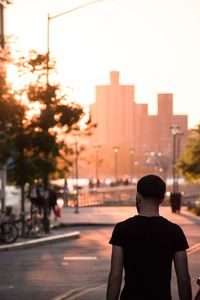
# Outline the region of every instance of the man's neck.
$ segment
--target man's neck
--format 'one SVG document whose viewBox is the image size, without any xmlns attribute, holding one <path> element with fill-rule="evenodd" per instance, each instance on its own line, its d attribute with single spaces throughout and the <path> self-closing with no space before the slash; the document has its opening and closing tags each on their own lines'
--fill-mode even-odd
<svg viewBox="0 0 200 300">
<path fill-rule="evenodd" d="M 141 209 L 139 213 L 140 216 L 148 216 L 146 217 L 160 216 L 159 211 L 158 209 L 152 210 Z"/>
<path fill-rule="evenodd" d="M 139 216 L 150 217 L 160 217 L 160 215 L 158 214 L 141 214 L 140 212 Z"/>
</svg>

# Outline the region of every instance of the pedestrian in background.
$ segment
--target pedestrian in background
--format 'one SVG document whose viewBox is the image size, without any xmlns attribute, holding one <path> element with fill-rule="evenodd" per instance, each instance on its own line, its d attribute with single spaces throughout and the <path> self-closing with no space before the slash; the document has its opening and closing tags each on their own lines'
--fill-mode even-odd
<svg viewBox="0 0 200 300">
<path fill-rule="evenodd" d="M 191 285 L 186 250 L 189 247 L 185 235 L 180 227 L 159 215 L 159 206 L 164 199 L 166 188 L 166 184 L 161 178 L 156 175 L 151 174 L 141 178 L 137 184 L 137 188 L 136 205 L 139 214 L 117 224 L 114 229 L 110 241 L 112 245 L 112 253 L 110 274 L 108 279 L 107 294 L 107 300 L 115 300 L 119 299 L 119 294 L 121 300 L 171 300 L 171 286 L 170 288 L 172 261 L 174 263 L 177 280 L 179 296 L 180 300 L 192 300 Z M 120 292 L 122 279 L 123 267 L 125 272 L 125 284 L 120 296 Z"/>
<path fill-rule="evenodd" d="M 34 212 L 35 214 L 35 210 L 37 210 L 39 214 L 41 214 L 42 206 L 42 202 L 40 192 L 40 188 L 38 184 L 36 183 L 35 183 L 31 186 L 30 193 L 30 200 L 31 204 L 30 211 L 31 217 Z"/>
<path fill-rule="evenodd" d="M 55 220 L 57 219 L 57 210 L 56 212 L 57 206 L 57 195 L 55 191 L 55 190 L 50 187 L 49 188 L 49 216 L 51 215 L 51 211 L 53 211 Z"/>
</svg>

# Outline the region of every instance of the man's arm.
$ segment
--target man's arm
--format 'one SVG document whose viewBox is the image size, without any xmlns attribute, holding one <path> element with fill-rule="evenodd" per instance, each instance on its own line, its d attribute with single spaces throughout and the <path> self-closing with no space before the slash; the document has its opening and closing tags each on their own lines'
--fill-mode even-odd
<svg viewBox="0 0 200 300">
<path fill-rule="evenodd" d="M 113 245 L 112 247 L 111 266 L 108 280 L 107 291 L 107 300 L 117 300 L 119 296 L 121 286 L 123 267 L 123 251 L 122 247 Z"/>
<path fill-rule="evenodd" d="M 190 277 L 188 267 L 188 261 L 186 251 L 179 251 L 175 253 L 174 258 L 174 264 L 176 273 L 178 288 L 180 300 L 191 300 L 192 298 L 192 294 Z"/>
</svg>

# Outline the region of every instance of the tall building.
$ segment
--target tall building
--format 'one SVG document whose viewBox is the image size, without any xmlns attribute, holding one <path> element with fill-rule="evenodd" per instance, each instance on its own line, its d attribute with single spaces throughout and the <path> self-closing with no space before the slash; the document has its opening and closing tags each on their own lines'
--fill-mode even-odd
<svg viewBox="0 0 200 300">
<path fill-rule="evenodd" d="M 157 99 L 157 105 L 158 109 L 156 115 L 150 115 L 148 111 L 148 103 L 135 103 L 135 89 L 134 85 L 121 85 L 119 81 L 119 72 L 113 70 L 110 74 L 110 85 L 104 85 L 96 86 L 96 102 L 90 106 L 93 122 L 98 125 L 90 140 L 90 145 L 99 145 L 102 149 L 102 156 L 104 152 L 105 172 L 113 161 L 113 148 L 117 146 L 119 147 L 118 159 L 119 163 L 119 173 L 122 175 L 130 173 L 128 169 L 130 164 L 130 149 L 134 148 L 134 155 L 135 159 L 144 161 L 145 157 L 148 153 L 155 154 L 157 153 L 168 158 L 172 157 L 173 145 L 173 139 L 171 129 L 172 126 L 177 125 L 181 132 L 178 136 L 178 152 L 182 153 L 186 143 L 188 134 L 187 115 L 175 115 L 173 112 L 173 94 L 169 93 L 162 94 L 158 94 Z M 113 164 L 110 168 L 111 170 L 107 173 L 113 173 Z"/>
<path fill-rule="evenodd" d="M 105 144 L 110 143 L 114 145 L 115 143 L 120 144 L 118 143 L 130 142 L 134 134 L 133 130 L 134 130 L 133 116 L 134 112 L 134 86 L 130 85 L 119 85 L 119 72 L 114 71 L 110 73 L 110 85 L 106 86 L 96 86 L 96 103 L 92 104 L 90 107 L 91 112 L 94 122 L 97 123 L 97 129 L 94 134 L 93 139 L 94 143 L 101 144 Z"/>
</svg>

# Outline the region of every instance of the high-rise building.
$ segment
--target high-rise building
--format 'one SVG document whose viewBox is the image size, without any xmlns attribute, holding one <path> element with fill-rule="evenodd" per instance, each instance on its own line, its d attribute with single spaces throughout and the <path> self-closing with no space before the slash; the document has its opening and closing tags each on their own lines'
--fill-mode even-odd
<svg viewBox="0 0 200 300">
<path fill-rule="evenodd" d="M 128 170 L 130 162 L 130 149 L 134 148 L 135 158 L 144 160 L 145 155 L 151 153 L 152 155 L 157 153 L 168 158 L 172 157 L 173 145 L 173 139 L 171 129 L 172 126 L 177 125 L 181 131 L 178 135 L 177 152 L 182 153 L 186 143 L 188 134 L 187 115 L 175 115 L 173 112 L 173 94 L 169 93 L 162 94 L 158 94 L 157 101 L 158 110 L 156 115 L 150 115 L 148 111 L 148 103 L 135 103 L 135 89 L 134 85 L 121 85 L 119 81 L 119 71 L 112 71 L 110 74 L 110 85 L 100 85 L 96 86 L 96 102 L 90 106 L 93 122 L 98 125 L 90 140 L 91 145 L 101 145 L 102 152 L 106 153 L 104 160 L 108 170 L 111 162 L 111 156 L 113 159 L 113 147 L 119 146 L 118 160 L 119 162 L 119 172 L 121 175 L 130 173 Z"/>
<path fill-rule="evenodd" d="M 92 104 L 90 108 L 93 119 L 97 124 L 97 129 L 94 134 L 93 139 L 95 143 L 105 144 L 109 143 L 110 144 L 129 142 L 133 138 L 134 132 L 133 134 L 134 126 L 133 120 L 134 108 L 134 86 L 130 85 L 119 85 L 119 72 L 114 71 L 110 73 L 110 85 L 100 86 L 96 86 L 96 103 Z"/>
</svg>

